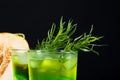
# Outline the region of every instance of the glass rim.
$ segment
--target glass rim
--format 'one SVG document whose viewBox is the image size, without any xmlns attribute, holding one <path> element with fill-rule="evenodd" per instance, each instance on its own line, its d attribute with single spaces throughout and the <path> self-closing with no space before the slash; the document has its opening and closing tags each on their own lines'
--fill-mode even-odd
<svg viewBox="0 0 120 80">
<path fill-rule="evenodd" d="M 24 49 L 20 48 L 22 49 L 15 48 L 17 49 L 14 48 L 10 50 L 18 51 L 17 50 L 25 51 L 29 51 L 29 49 Z"/>
<path fill-rule="evenodd" d="M 59 49 L 61 50 L 53 49 L 28 49 L 31 50 L 36 50 L 47 51 L 78 51 L 76 50 L 69 50 Z"/>
<path fill-rule="evenodd" d="M 31 49 L 27 51 L 29 52 L 33 52 L 40 53 L 44 52 L 46 53 L 44 54 L 49 54 L 53 52 L 58 53 L 77 53 L 78 55 L 78 51 L 70 51 L 58 50 L 48 50 L 36 49 Z M 47 52 L 48 52 L 49 53 L 47 53 Z"/>
<path fill-rule="evenodd" d="M 74 53 L 78 53 L 78 51 L 68 50 L 67 51 L 63 50 L 51 50 L 39 49 L 21 49 L 15 48 L 17 49 L 14 48 L 10 50 L 15 51 L 25 51 L 29 52 L 33 51 L 38 52 L 55 52 L 62 53 L 60 52 L 71 53 L 69 52 Z"/>
<path fill-rule="evenodd" d="M 28 49 L 11 49 L 11 51 L 13 54 L 17 52 L 18 53 L 26 53 L 30 50 Z"/>
</svg>

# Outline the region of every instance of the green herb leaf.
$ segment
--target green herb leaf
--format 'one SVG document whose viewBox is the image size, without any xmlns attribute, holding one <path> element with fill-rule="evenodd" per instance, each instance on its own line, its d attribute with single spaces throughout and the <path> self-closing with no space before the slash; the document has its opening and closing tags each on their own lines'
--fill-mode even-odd
<svg viewBox="0 0 120 80">
<path fill-rule="evenodd" d="M 58 31 L 56 35 L 55 32 L 56 30 L 57 32 L 56 28 L 56 24 L 54 23 L 53 22 L 52 26 L 50 30 L 48 30 L 48 33 L 47 38 L 43 39 L 40 43 L 40 41 L 38 41 L 37 48 L 40 49 L 54 50 L 58 50 L 71 51 L 81 51 L 88 52 L 92 51 L 92 52 L 97 54 L 98 56 L 99 54 L 98 52 L 94 50 L 94 47 L 99 46 L 104 46 L 102 45 L 97 44 L 93 43 L 101 39 L 102 37 L 103 39 L 103 36 L 97 37 L 99 36 L 93 36 L 92 33 L 93 29 L 93 25 L 92 25 L 89 33 L 87 34 L 85 33 L 73 39 L 74 38 L 71 38 L 74 33 L 75 33 L 77 26 L 77 24 L 73 24 L 73 21 L 71 20 L 69 20 L 66 27 L 65 24 L 67 22 L 63 22 L 63 17 L 61 17 L 59 30 Z"/>
</svg>

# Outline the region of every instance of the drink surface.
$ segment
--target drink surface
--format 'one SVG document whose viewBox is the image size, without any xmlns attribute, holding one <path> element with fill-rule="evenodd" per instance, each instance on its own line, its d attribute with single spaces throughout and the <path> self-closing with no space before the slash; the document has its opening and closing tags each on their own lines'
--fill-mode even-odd
<svg viewBox="0 0 120 80">
<path fill-rule="evenodd" d="M 37 57 L 30 57 L 28 64 L 29 66 L 29 79 L 32 80 L 76 80 L 77 66 L 77 55 L 73 54 L 69 54 L 61 57 L 59 57 L 55 55 L 53 56 L 54 55 L 49 56 L 51 55 L 43 55 L 45 56 L 40 55 L 38 56 L 37 54 Z"/>
</svg>

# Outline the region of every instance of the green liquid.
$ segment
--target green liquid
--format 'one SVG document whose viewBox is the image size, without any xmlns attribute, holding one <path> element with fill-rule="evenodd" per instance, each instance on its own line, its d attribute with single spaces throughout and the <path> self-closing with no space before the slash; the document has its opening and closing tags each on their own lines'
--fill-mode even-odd
<svg viewBox="0 0 120 80">
<path fill-rule="evenodd" d="M 26 56 L 22 55 L 14 55 L 13 57 L 12 55 L 12 60 L 13 74 L 13 80 L 29 80 L 28 69 L 28 65 Z"/>
<path fill-rule="evenodd" d="M 29 62 L 29 76 L 30 80 L 76 80 L 77 62 L 77 58 L 72 58 L 65 61 L 61 61 L 58 59 L 47 59 L 43 60 L 32 58 L 31 58 Z"/>
<path fill-rule="evenodd" d="M 28 68 L 27 65 L 15 65 L 14 63 L 13 69 L 13 73 L 14 77 L 13 75 L 13 80 L 29 80 L 28 72 Z"/>
</svg>

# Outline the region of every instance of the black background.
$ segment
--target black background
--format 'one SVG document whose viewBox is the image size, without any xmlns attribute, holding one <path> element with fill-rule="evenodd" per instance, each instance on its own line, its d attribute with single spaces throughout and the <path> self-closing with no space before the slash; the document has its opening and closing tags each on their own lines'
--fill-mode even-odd
<svg viewBox="0 0 120 80">
<path fill-rule="evenodd" d="M 94 27 L 93 34 L 96 35 L 100 36 L 104 36 L 105 37 L 101 40 L 101 44 L 102 43 L 108 44 L 108 46 L 96 48 L 100 53 L 102 55 L 98 56 L 97 55 L 90 53 L 85 53 L 81 52 L 79 53 L 78 68 L 78 80 L 110 80 L 108 79 L 114 80 L 118 80 L 120 72 L 119 71 L 120 64 L 119 55 L 119 37 L 118 33 L 119 29 L 118 30 L 119 24 L 120 24 L 118 20 L 119 18 L 119 9 L 118 2 L 110 0 L 59 0 L 40 0 L 36 1 L 36 0 L 31 1 L 19 0 L 14 1 L 8 0 L 0 0 L 0 32 L 1 32 L 24 33 L 29 44 L 31 48 L 35 47 L 35 45 L 38 39 L 42 40 L 47 34 L 48 29 L 50 29 L 52 23 L 55 22 L 58 26 L 59 24 L 60 17 L 63 16 L 65 21 L 67 21 L 71 18 L 73 19 L 73 23 L 77 23 L 78 27 L 76 31 L 75 36 L 79 36 L 80 35 L 84 32 L 88 32 L 90 29 L 90 27 L 93 23 Z"/>
</svg>

